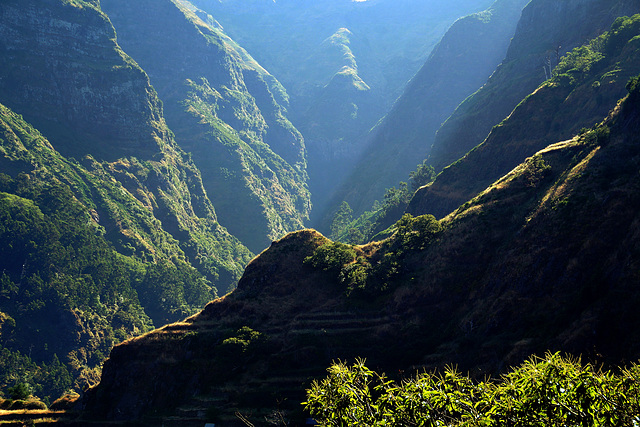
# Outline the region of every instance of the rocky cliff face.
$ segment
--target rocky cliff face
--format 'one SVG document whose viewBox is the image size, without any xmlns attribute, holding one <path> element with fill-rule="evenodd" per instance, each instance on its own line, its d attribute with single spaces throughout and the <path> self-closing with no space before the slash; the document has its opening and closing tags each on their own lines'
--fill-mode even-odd
<svg viewBox="0 0 640 427">
<path fill-rule="evenodd" d="M 134 2 L 115 0 L 102 1 L 102 7 L 115 25 L 119 44 L 144 67 L 163 101 L 168 124 L 175 133 L 177 142 L 192 155 L 193 160 L 202 172 L 204 186 L 215 204 L 220 221 L 235 235 L 257 253 L 286 232 L 302 228 L 310 213 L 310 195 L 307 187 L 306 154 L 302 137 L 286 117 L 286 93 L 281 85 L 225 34 L 212 18 L 194 8 L 171 0 Z"/>
<path fill-rule="evenodd" d="M 369 364 L 392 374 L 410 366 L 429 369 L 453 363 L 480 376 L 497 372 L 537 351 L 560 350 L 616 361 L 639 356 L 637 304 L 638 229 L 638 134 L 640 120 L 637 79 L 630 98 L 601 126 L 574 139 L 548 146 L 438 225 L 432 217 L 404 218 L 390 240 L 362 247 L 336 246 L 311 230 L 293 234 L 274 244 L 249 265 L 235 293 L 210 304 L 198 315 L 117 347 L 107 362 L 101 384 L 87 394 L 87 409 L 99 417 L 130 419 L 146 414 L 157 419 L 194 407 L 201 411 L 200 422 L 231 422 L 234 410 L 258 424 L 271 408 L 296 421 L 304 417 L 295 409 L 303 398 L 302 389 L 328 359 L 366 357 Z M 353 279 L 362 285 L 345 294 Z M 179 409 L 161 413 L 171 404 Z M 319 263 L 304 261 L 312 255 Z"/>
<path fill-rule="evenodd" d="M 3 21 L 0 25 L 0 48 L 4 63 L 0 89 L 0 98 L 10 103 L 12 108 L 29 118 L 38 127 L 46 130 L 58 140 L 59 149 L 66 154 L 80 157 L 86 154 L 94 154 L 98 157 L 112 160 L 124 155 L 135 155 L 148 159 L 162 148 L 161 135 L 154 139 L 155 134 L 161 133 L 159 101 L 154 96 L 145 73 L 114 44 L 115 34 L 107 17 L 81 2 L 68 2 L 63 6 L 58 1 L 26 1 L 6 1 L 1 6 Z"/>
</svg>

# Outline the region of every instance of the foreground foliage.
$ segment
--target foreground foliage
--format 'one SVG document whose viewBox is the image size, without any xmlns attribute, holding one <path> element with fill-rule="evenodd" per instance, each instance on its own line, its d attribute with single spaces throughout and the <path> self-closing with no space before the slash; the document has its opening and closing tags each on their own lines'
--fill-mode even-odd
<svg viewBox="0 0 640 427">
<path fill-rule="evenodd" d="M 367 368 L 361 359 L 350 367 L 341 362 L 333 364 L 328 370 L 329 376 L 320 382 L 314 382 L 307 392 L 307 401 L 302 403 L 321 426 L 367 425 L 372 426 L 635 426 L 640 424 L 640 365 L 634 364 L 630 368 L 617 371 L 602 371 L 591 365 L 555 353 L 541 358 L 533 357 L 498 379 L 476 382 L 449 367 L 442 374 L 424 373 L 397 383 Z"/>
</svg>

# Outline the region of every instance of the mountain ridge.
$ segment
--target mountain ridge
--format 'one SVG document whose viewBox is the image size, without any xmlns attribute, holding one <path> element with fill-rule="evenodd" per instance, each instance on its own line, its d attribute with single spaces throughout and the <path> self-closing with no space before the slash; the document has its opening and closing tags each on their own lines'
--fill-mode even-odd
<svg viewBox="0 0 640 427">
<path fill-rule="evenodd" d="M 194 12 L 184 7 L 185 2 L 167 1 L 150 3 L 109 0 L 101 3 L 116 27 L 119 42 L 150 74 L 152 81 L 164 102 L 165 115 L 179 145 L 192 154 L 192 159 L 202 173 L 204 186 L 217 209 L 217 214 L 228 229 L 255 252 L 259 252 L 273 240 L 287 232 L 303 227 L 311 208 L 309 191 L 307 187 L 306 154 L 303 137 L 285 116 L 286 109 L 275 100 L 287 98 L 283 87 L 219 29 L 209 25 Z M 139 20 L 150 9 L 155 14 Z"/>
<path fill-rule="evenodd" d="M 350 176 L 334 196 L 332 204 L 336 206 L 345 200 L 358 215 L 371 206 L 373 200 L 381 198 L 386 189 L 406 180 L 409 174 L 428 154 L 437 130 L 459 103 L 478 89 L 486 80 L 503 59 L 519 18 L 521 10 L 528 1 L 496 1 L 487 10 L 463 17 L 454 22 L 430 54 L 423 66 L 408 84 L 389 112 L 369 133 L 366 151 Z M 325 229 L 326 219 L 319 227 Z"/>
<path fill-rule="evenodd" d="M 507 118 L 493 128 L 486 140 L 455 163 L 444 169 L 432 184 L 420 189 L 414 196 L 407 209 L 410 214 L 431 213 L 439 217 L 443 217 L 460 205 L 480 192 L 491 182 L 507 172 L 523 159 L 542 149 L 549 141 L 569 138 L 583 128 L 589 128 L 611 109 L 625 92 L 625 84 L 635 73 L 638 66 L 638 53 L 634 38 L 637 15 L 627 20 L 621 18 L 613 23 L 609 31 L 582 47 L 568 53 L 554 69 L 554 76 L 522 101 Z"/>
<path fill-rule="evenodd" d="M 617 17 L 637 13 L 640 9 L 640 4 L 635 0 L 614 2 L 595 0 L 577 0 L 560 3 L 549 1 L 533 0 L 526 6 L 504 60 L 483 87 L 463 102 L 438 130 L 431 152 L 429 162 L 438 172 L 461 157 L 484 140 L 493 126 L 501 122 L 518 104 L 525 97 L 551 75 L 550 71 L 545 75 L 544 67 L 555 67 L 560 57 L 574 48 L 580 46 L 607 30 Z"/>
<path fill-rule="evenodd" d="M 560 349 L 614 362 L 640 354 L 633 327 L 639 320 L 633 309 L 637 300 L 637 233 L 638 179 L 634 164 L 638 159 L 639 98 L 637 79 L 628 84 L 630 95 L 597 128 L 567 141 L 554 144 L 534 155 L 442 222 L 430 216 L 404 216 L 389 239 L 360 247 L 333 243 L 312 229 L 288 235 L 269 248 L 248 265 L 235 293 L 210 303 L 202 313 L 118 347 L 106 364 L 102 383 L 88 394 L 88 409 L 102 417 L 163 417 L 160 407 L 150 399 L 131 401 L 124 396 L 146 396 L 157 381 L 170 381 L 174 405 L 209 401 L 218 412 L 212 420 L 231 422 L 235 410 L 257 423 L 266 408 L 279 408 L 285 416 L 302 417 L 295 407 L 275 403 L 304 397 L 291 385 L 310 380 L 333 360 L 365 356 L 370 364 L 392 372 L 412 366 L 428 370 L 452 362 L 480 377 L 541 351 Z M 181 372 L 180 377 L 168 377 L 135 368 L 152 354 L 162 354 L 162 373 Z M 234 376 L 219 375 L 233 366 Z M 164 406 L 169 395 L 156 394 Z M 182 370 L 189 359 L 189 372 Z"/>
</svg>

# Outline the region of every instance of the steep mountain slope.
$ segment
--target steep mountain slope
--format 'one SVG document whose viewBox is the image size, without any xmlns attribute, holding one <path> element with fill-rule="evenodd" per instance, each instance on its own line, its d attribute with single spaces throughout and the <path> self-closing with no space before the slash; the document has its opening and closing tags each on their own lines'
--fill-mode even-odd
<svg viewBox="0 0 640 427">
<path fill-rule="evenodd" d="M 636 0 L 574 0 L 559 2 L 551 0 L 532 0 L 525 9 L 504 61 L 481 89 L 462 103 L 438 131 L 428 160 L 438 172 L 461 157 L 485 139 L 492 127 L 504 119 L 523 98 L 532 92 L 545 80 L 551 76 L 551 72 L 563 54 L 606 31 L 617 17 L 640 12 L 640 3 Z"/>
<path fill-rule="evenodd" d="M 286 1 L 257 0 L 248 2 L 232 0 L 192 0 L 194 4 L 211 14 L 222 24 L 227 32 L 244 47 L 284 85 L 291 96 L 290 118 L 305 137 L 308 156 L 311 192 L 315 209 L 322 211 L 332 190 L 346 176 L 362 149 L 361 139 L 388 110 L 449 26 L 458 18 L 489 7 L 493 0 L 424 1 L 420 0 L 382 0 L 359 2 L 350 0 Z"/>
<path fill-rule="evenodd" d="M 207 23 L 196 15 L 197 11 L 173 0 L 143 1 L 106 0 L 100 3 L 116 28 L 119 43 L 146 71 L 164 103 L 165 116 L 178 144 L 192 155 L 192 159 L 202 173 L 204 186 L 215 205 L 221 222 L 253 251 L 259 252 L 273 240 L 288 232 L 302 228 L 310 213 L 310 195 L 307 188 L 306 155 L 302 137 L 285 116 L 286 94 L 283 87 L 242 49 L 224 34 L 212 18 L 200 13 Z"/>
<path fill-rule="evenodd" d="M 4 173 L 0 175 L 0 264 L 2 270 L 0 290 L 0 352 L 0 385 L 13 386 L 15 382 L 27 382 L 40 397 L 51 401 L 70 388 L 81 390 L 86 384 L 99 380 L 100 365 L 114 343 L 151 329 L 151 321 L 141 306 L 138 295 L 143 298 L 154 315 L 169 314 L 167 310 L 151 310 L 151 306 L 160 302 L 158 297 L 150 297 L 142 292 L 145 287 L 153 288 L 156 284 L 145 276 L 145 263 L 117 253 L 104 238 L 105 229 L 97 224 L 98 212 L 82 204 L 73 194 L 69 181 L 61 182 L 57 177 L 76 178 L 75 184 L 88 191 L 97 190 L 91 185 L 101 181 L 99 177 L 92 176 L 75 162 L 68 162 L 53 150 L 49 142 L 13 112 L 0 104 L 0 164 Z M 31 170 L 27 173 L 21 172 L 13 179 L 5 173 L 15 168 Z M 205 299 L 211 295 L 208 288 L 198 289 L 196 285 L 192 291 L 204 294 Z M 164 247 L 176 254 L 180 252 L 175 242 Z M 183 291 L 176 284 L 175 292 Z M 192 274 L 199 276 L 193 268 Z"/>
<path fill-rule="evenodd" d="M 334 197 L 334 205 L 346 200 L 357 214 L 370 206 L 373 200 L 380 199 L 386 189 L 406 180 L 409 174 L 423 159 L 427 158 L 435 133 L 442 123 L 464 99 L 478 89 L 487 79 L 504 57 L 522 10 L 528 0 L 501 0 L 496 2 L 487 10 L 461 18 L 454 23 L 431 53 L 425 64 L 407 86 L 404 92 L 384 119 L 372 130 L 365 154 L 356 166 L 354 172 Z"/>
<path fill-rule="evenodd" d="M 217 295 L 216 286 L 223 292 L 235 286 L 243 267 L 253 255 L 218 223 L 212 204 L 205 193 L 198 169 L 176 145 L 162 115 L 161 104 L 144 71 L 117 46 L 112 25 L 94 2 L 49 0 L 5 1 L 0 4 L 0 103 L 0 164 L 3 219 L 0 267 L 2 274 L 1 316 L 2 386 L 15 381 L 28 381 L 40 375 L 31 385 L 44 387 L 44 393 L 58 393 L 74 383 L 77 390 L 96 380 L 103 360 L 114 343 L 149 329 L 153 323 L 158 326 L 193 313 Z M 42 379 L 55 369 L 61 374 Z"/>
<path fill-rule="evenodd" d="M 590 127 L 611 109 L 625 92 L 625 84 L 640 68 L 640 45 L 636 38 L 640 33 L 640 16 L 635 15 L 632 19 L 617 19 L 609 32 L 567 55 L 554 70 L 554 77 L 546 82 L 517 106 L 507 119 L 493 129 L 485 141 L 457 162 L 444 169 L 432 184 L 421 189 L 415 194 L 407 210 L 413 214 L 430 213 L 438 217 L 444 216 L 469 199 L 473 197 L 524 159 L 546 146 L 550 141 L 567 139 L 584 128 Z"/>
<path fill-rule="evenodd" d="M 362 2 L 354 2 L 347 0 L 321 0 L 309 3 L 302 3 L 291 0 L 274 2 L 267 0 L 244 1 L 230 0 L 219 1 L 195 0 L 191 2 L 215 16 L 231 34 L 270 70 L 297 96 L 311 86 L 318 84 L 324 86 L 343 65 L 340 54 L 329 58 L 323 55 L 323 42 L 341 28 L 346 28 L 368 43 L 361 45 L 354 57 L 364 66 L 360 71 L 364 81 L 368 81 L 374 86 L 389 86 L 397 95 L 403 85 L 419 67 L 439 38 L 454 20 L 475 10 L 481 10 L 490 5 L 490 1 L 481 2 L 465 0 L 426 3 L 413 0 Z M 288 52 L 285 57 L 281 53 L 282 46 Z M 304 77 L 300 78 L 301 69 Z"/>
<path fill-rule="evenodd" d="M 81 159 L 86 168 L 108 175 L 119 182 L 140 207 L 152 214 L 181 246 L 194 263 L 224 290 L 232 285 L 249 254 L 217 222 L 214 210 L 203 188 L 199 172 L 185 154 L 177 148 L 164 121 L 159 100 L 146 75 L 115 43 L 115 33 L 107 17 L 96 7 L 84 2 L 62 2 L 51 0 L 34 0 L 27 2 L 10 1 L 2 3 L 0 10 L 2 15 L 0 53 L 5 64 L 0 82 L 0 99 L 43 133 L 61 154 Z M 143 256 L 153 257 L 167 237 L 160 238 L 157 244 L 144 239 L 145 219 L 127 211 L 113 209 L 99 213 L 112 241 L 123 246 L 130 245 Z"/>
<path fill-rule="evenodd" d="M 628 85 L 630 95 L 603 124 L 573 139 L 553 144 L 536 154 L 440 223 L 431 216 L 403 217 L 390 239 L 360 247 L 331 243 L 312 229 L 292 234 L 274 244 L 250 263 L 235 292 L 209 304 L 200 314 L 116 347 L 105 365 L 102 383 L 88 393 L 87 408 L 94 416 L 112 419 L 135 419 L 146 413 L 148 423 L 173 412 L 171 406 L 194 411 L 209 409 L 206 416 L 195 419 L 231 423 L 234 410 L 258 424 L 271 408 L 298 421 L 303 387 L 333 360 L 365 356 L 369 365 L 392 374 L 411 366 L 432 368 L 454 363 L 481 376 L 518 362 L 531 353 L 549 349 L 570 351 L 607 362 L 640 356 L 637 305 L 640 299 L 638 290 L 640 179 L 636 169 L 640 159 L 640 83 L 637 77 Z"/>
</svg>

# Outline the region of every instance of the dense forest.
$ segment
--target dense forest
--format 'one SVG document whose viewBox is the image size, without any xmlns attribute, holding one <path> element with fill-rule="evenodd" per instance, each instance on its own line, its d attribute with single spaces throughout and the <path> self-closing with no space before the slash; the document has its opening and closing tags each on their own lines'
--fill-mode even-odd
<svg viewBox="0 0 640 427">
<path fill-rule="evenodd" d="M 143 425 L 341 425 L 634 425 L 640 423 L 639 247 L 640 3 L 636 0 L 324 0 L 313 2 L 254 0 L 4 0 L 0 4 L 0 404 L 0 421 L 38 424 L 137 423 Z"/>
</svg>

